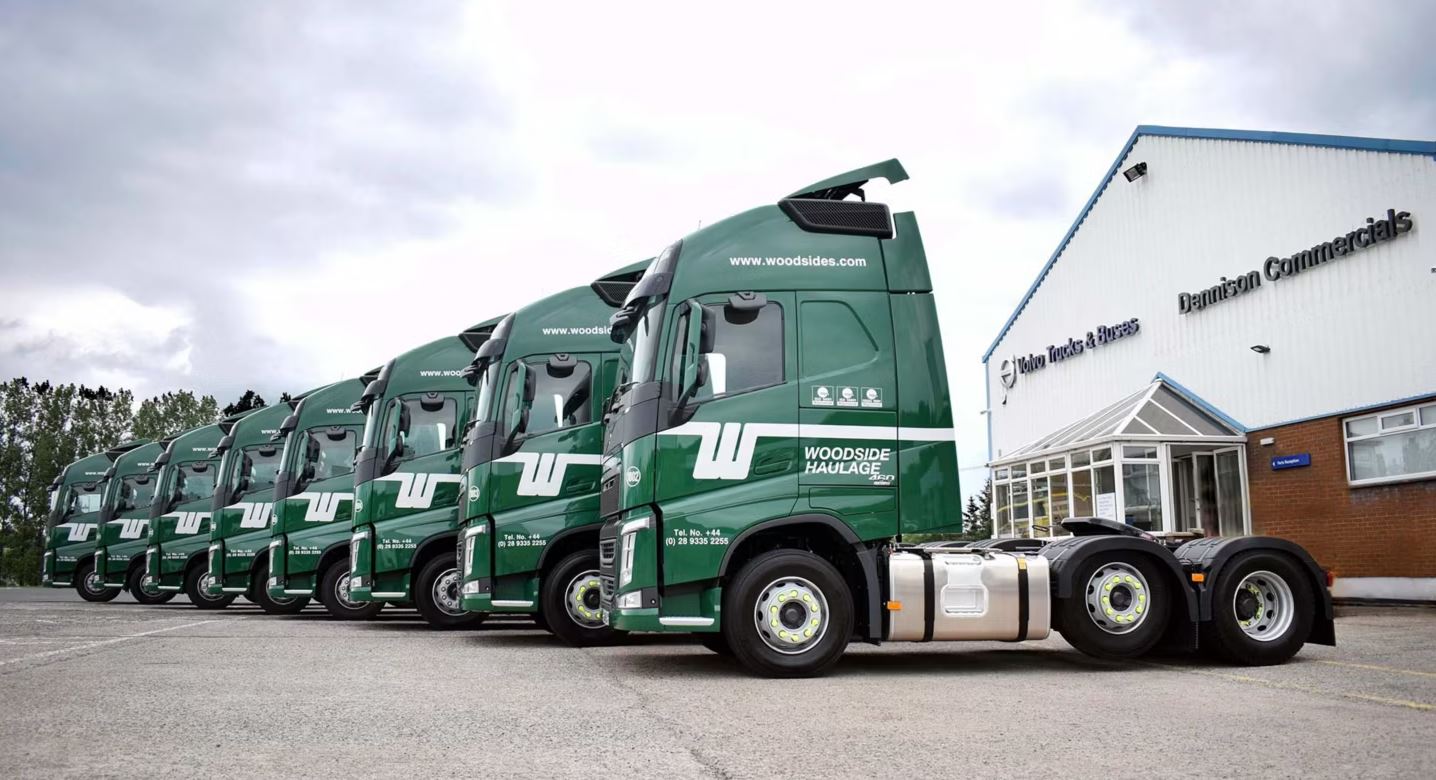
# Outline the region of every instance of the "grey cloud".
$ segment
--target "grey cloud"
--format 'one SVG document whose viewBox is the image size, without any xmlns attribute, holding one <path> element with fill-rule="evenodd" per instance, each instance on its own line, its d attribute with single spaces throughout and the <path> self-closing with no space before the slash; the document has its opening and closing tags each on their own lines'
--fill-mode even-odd
<svg viewBox="0 0 1436 780">
<path fill-rule="evenodd" d="M 1423 138 L 1436 123 L 1436 57 L 1432 57 L 1429 31 L 1436 26 L 1436 5 L 1426 0 L 1392 0 L 1380 3 L 1317 2 L 1261 3 L 1216 0 L 1202 3 L 1172 2 L 1109 5 L 1112 10 L 1125 16 L 1135 30 L 1167 49 L 1219 63 L 1239 104 L 1257 114 L 1283 118 L 1292 126 L 1259 129 L 1291 129 L 1383 135 L 1393 126 L 1412 127 L 1412 134 Z"/>
<path fill-rule="evenodd" d="M 445 225 L 447 206 L 457 200 L 503 202 L 522 194 L 525 180 L 501 151 L 510 125 L 509 108 L 474 67 L 449 56 L 461 4 L 352 5 L 339 3 L 16 2 L 0 6 L 0 223 L 0 274 L 13 281 L 97 283 L 118 289 L 141 303 L 186 308 L 196 320 L 170 343 L 136 345 L 137 353 L 168 357 L 188 343 L 196 371 L 189 378 L 151 369 L 153 387 L 192 386 L 217 394 L 252 386 L 267 395 L 304 389 L 277 385 L 303 368 L 283 365 L 283 345 L 253 343 L 226 283 L 254 270 L 313 263 L 319 255 L 434 233 Z M 0 375 L 49 370 L 56 379 L 84 375 L 64 344 L 32 342 L 0 356 Z"/>
</svg>

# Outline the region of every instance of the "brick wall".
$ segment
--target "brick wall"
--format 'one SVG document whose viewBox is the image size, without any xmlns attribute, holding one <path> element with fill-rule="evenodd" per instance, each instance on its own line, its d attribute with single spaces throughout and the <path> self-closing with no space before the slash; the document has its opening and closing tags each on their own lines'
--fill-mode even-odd
<svg viewBox="0 0 1436 780">
<path fill-rule="evenodd" d="M 1436 577 L 1436 480 L 1354 488 L 1347 485 L 1342 418 L 1333 417 L 1248 433 L 1247 450 L 1253 533 L 1291 539 L 1307 548 L 1319 563 L 1341 577 Z M 1310 467 L 1273 471 L 1270 464 L 1272 456 L 1305 453 L 1312 455 Z M 1261 438 L 1275 438 L 1273 446 L 1260 446 Z"/>
</svg>

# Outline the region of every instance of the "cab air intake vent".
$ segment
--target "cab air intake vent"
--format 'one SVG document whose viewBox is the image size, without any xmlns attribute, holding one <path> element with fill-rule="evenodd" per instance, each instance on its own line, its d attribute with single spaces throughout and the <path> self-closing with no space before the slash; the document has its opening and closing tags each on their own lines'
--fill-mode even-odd
<svg viewBox="0 0 1436 780">
<path fill-rule="evenodd" d="M 856 201 L 839 201 L 816 199 L 786 199 L 779 203 L 780 208 L 802 229 L 809 232 L 869 236 L 884 239 L 893 238 L 891 213 L 885 204 L 871 203 Z"/>
</svg>

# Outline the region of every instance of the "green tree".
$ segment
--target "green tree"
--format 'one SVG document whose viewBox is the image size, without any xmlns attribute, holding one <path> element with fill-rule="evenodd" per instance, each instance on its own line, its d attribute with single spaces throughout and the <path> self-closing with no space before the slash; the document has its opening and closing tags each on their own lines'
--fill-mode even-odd
<svg viewBox="0 0 1436 780">
<path fill-rule="evenodd" d="M 214 397 L 208 395 L 198 396 L 189 390 L 179 390 L 144 400 L 134 415 L 132 431 L 134 437 L 159 440 L 195 427 L 216 422 L 220 417 L 220 410 Z"/>
<path fill-rule="evenodd" d="M 124 439 L 130 424 L 133 396 L 128 390 L 91 389 L 82 385 L 53 385 L 49 382 L 33 383 L 22 377 L 0 385 L 0 508 L 0 583 L 32 583 L 37 579 L 48 511 L 48 485 L 68 464 L 82 456 L 110 448 Z"/>
<path fill-rule="evenodd" d="M 990 478 L 984 482 L 982 490 L 969 498 L 963 513 L 963 531 L 962 538 L 973 541 L 990 538 L 992 534 L 992 485 Z"/>
<path fill-rule="evenodd" d="M 243 412 L 265 407 L 267 405 L 264 398 L 251 389 L 246 391 L 237 401 L 226 406 L 222 412 L 222 416 L 226 417 Z"/>
</svg>

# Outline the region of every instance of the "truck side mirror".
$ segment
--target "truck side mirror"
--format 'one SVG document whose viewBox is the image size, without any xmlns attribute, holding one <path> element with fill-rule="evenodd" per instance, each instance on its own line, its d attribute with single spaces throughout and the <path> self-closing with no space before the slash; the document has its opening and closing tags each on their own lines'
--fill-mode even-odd
<svg viewBox="0 0 1436 780">
<path fill-rule="evenodd" d="M 509 395 L 504 406 L 509 410 L 506 422 L 509 432 L 510 443 L 521 434 L 528 424 L 529 414 L 535 391 L 535 378 L 526 363 L 518 362 L 515 366 L 514 374 L 509 387 Z"/>
<path fill-rule="evenodd" d="M 683 348 L 679 379 L 680 395 L 675 409 L 683 409 L 697 392 L 701 388 L 709 382 L 709 372 L 705 355 L 712 352 L 714 344 L 714 331 L 712 314 L 703 306 L 694 300 L 686 303 L 687 310 L 685 340 Z"/>
</svg>

